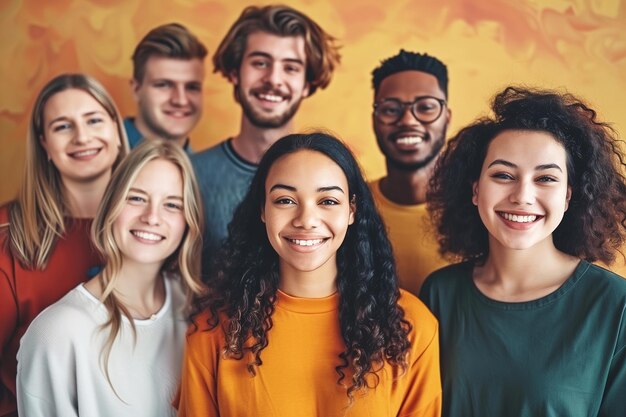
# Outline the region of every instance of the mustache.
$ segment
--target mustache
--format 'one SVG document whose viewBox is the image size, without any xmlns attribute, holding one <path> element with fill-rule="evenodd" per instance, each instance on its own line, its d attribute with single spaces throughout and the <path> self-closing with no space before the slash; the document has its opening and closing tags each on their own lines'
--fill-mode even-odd
<svg viewBox="0 0 626 417">
<path fill-rule="evenodd" d="M 278 96 L 282 98 L 289 98 L 292 96 L 291 95 L 285 92 L 275 88 L 264 86 L 263 87 L 259 87 L 251 89 L 250 92 L 252 94 L 259 94 L 274 95 Z"/>
</svg>

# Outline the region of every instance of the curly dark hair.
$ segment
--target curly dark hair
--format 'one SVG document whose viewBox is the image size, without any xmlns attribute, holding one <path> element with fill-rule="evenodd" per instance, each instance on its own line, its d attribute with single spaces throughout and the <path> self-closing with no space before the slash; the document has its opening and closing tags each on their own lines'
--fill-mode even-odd
<svg viewBox="0 0 626 417">
<path fill-rule="evenodd" d="M 572 191 L 569 207 L 553 235 L 554 246 L 560 251 L 585 260 L 612 263 L 626 238 L 626 168 L 623 145 L 609 124 L 596 120 L 596 112 L 576 97 L 567 93 L 513 86 L 505 89 L 494 97 L 492 104 L 493 117 L 480 119 L 463 129 L 451 140 L 441 157 L 430 180 L 430 189 L 427 199 L 432 217 L 439 234 L 440 253 L 454 255 L 462 260 L 485 261 L 489 251 L 488 234 L 472 201 L 472 184 L 478 180 L 490 142 L 500 133 L 506 130 L 530 130 L 550 133 L 566 150 L 568 183 Z"/>
<path fill-rule="evenodd" d="M 211 312 L 207 322 L 212 329 L 219 325 L 221 313 L 226 340 L 224 353 L 227 358 L 242 359 L 246 350 L 255 356 L 247 366 L 249 372 L 255 376 L 255 367 L 262 365 L 261 352 L 268 344 L 267 332 L 273 327 L 272 317 L 275 307 L 279 282 L 279 259 L 268 239 L 265 225 L 261 220 L 261 209 L 264 205 L 266 196 L 265 182 L 271 167 L 282 156 L 305 150 L 319 152 L 329 157 L 342 169 L 347 178 L 349 193 L 355 205 L 355 222 L 349 226 L 344 241 L 337 252 L 337 286 L 340 298 L 339 319 L 345 351 L 339 355 L 336 369 L 339 385 L 346 377 L 346 369 L 351 367 L 353 372 L 346 394 L 352 401 L 355 391 L 368 388 L 366 374 L 376 375 L 386 361 L 393 366 L 399 366 L 403 373 L 407 368 L 407 354 L 410 347 L 408 336 L 412 327 L 404 317 L 404 311 L 397 303 L 400 295 L 391 247 L 371 194 L 353 155 L 340 141 L 325 133 L 291 134 L 273 144 L 261 160 L 259 168 L 243 201 L 238 207 L 229 226 L 229 236 L 217 257 L 208 282 L 208 292 L 195 300 L 191 316 L 192 322 L 203 310 Z"/>
</svg>

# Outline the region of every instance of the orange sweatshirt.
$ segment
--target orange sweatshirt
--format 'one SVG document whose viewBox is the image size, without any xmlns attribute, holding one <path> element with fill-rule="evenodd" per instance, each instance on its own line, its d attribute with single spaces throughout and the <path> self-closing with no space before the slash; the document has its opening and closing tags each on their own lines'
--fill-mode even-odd
<svg viewBox="0 0 626 417">
<path fill-rule="evenodd" d="M 89 233 L 92 219 L 67 219 L 67 234 L 57 241 L 44 271 L 26 269 L 12 256 L 9 245 L 8 222 L 8 207 L 3 205 L 0 209 L 0 340 L 2 348 L 0 355 L 0 416 L 17 416 L 15 383 L 16 373 L 16 356 L 20 340 L 32 320 L 44 309 L 58 300 L 70 290 L 87 279 L 87 270 L 100 264 L 98 257 L 90 244 Z"/>
<path fill-rule="evenodd" d="M 388 364 L 378 373 L 380 381 L 376 389 L 369 389 L 365 395 L 357 394 L 351 407 L 345 389 L 339 385 L 335 367 L 341 363 L 338 355 L 345 349 L 340 332 L 338 313 L 339 294 L 320 299 L 308 299 L 293 297 L 279 291 L 276 308 L 272 317 L 274 325 L 268 334 L 269 345 L 261 352 L 262 365 L 258 367 L 256 376 L 251 376 L 246 369 L 247 357 L 240 360 L 224 359 L 220 353 L 226 341 L 221 326 L 207 331 L 208 312 L 202 315 L 196 321 L 200 327 L 198 331 L 189 332 L 184 360 L 178 417 L 233 417 L 237 416 L 284 417 L 403 416 L 441 416 L 441 391 L 439 363 L 438 329 L 436 319 L 417 298 L 403 291 L 399 303 L 405 311 L 405 317 L 414 327 L 409 336 L 411 345 L 408 358 L 409 368 L 402 376 Z"/>
</svg>

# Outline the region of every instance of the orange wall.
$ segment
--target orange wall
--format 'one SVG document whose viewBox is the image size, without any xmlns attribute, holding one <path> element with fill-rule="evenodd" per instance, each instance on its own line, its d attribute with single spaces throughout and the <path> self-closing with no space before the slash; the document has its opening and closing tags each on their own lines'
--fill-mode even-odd
<svg viewBox="0 0 626 417">
<path fill-rule="evenodd" d="M 614 0 L 438 0 L 346 0 L 293 0 L 284 2 L 310 15 L 342 43 L 343 61 L 330 86 L 304 102 L 296 119 L 299 128 L 325 127 L 350 143 L 371 179 L 382 175 L 384 166 L 372 133 L 370 114 L 372 95 L 370 73 L 380 60 L 396 53 L 401 48 L 432 53 L 447 63 L 450 74 L 450 103 L 453 113 L 451 133 L 487 111 L 487 101 L 497 90 L 510 83 L 516 83 L 566 89 L 582 96 L 621 132 L 626 132 L 626 1 Z M 39 89 L 52 77 L 62 72 L 81 71 L 97 77 L 114 96 L 123 114 L 134 114 L 134 105 L 128 83 L 131 72 L 130 57 L 137 41 L 151 28 L 159 24 L 175 21 L 185 24 L 204 41 L 212 54 L 221 38 L 249 1 L 137 0 L 1 0 L 0 5 L 0 190 L 0 203 L 13 197 L 19 185 L 23 164 L 25 134 L 30 107 Z M 208 73 L 205 86 L 205 111 L 203 119 L 192 135 L 193 149 L 202 149 L 238 131 L 240 109 L 233 101 L 231 86 L 219 75 Z"/>
</svg>

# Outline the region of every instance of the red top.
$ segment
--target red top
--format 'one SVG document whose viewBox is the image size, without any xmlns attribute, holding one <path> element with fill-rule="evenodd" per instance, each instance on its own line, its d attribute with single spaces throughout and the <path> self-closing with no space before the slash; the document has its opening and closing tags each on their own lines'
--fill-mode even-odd
<svg viewBox="0 0 626 417">
<path fill-rule="evenodd" d="M 8 227 L 8 204 L 0 208 L 0 340 L 2 348 L 0 355 L 0 416 L 17 416 L 16 395 L 16 356 L 20 340 L 32 320 L 44 309 L 58 300 L 70 290 L 88 278 L 88 270 L 101 264 L 89 238 L 89 230 L 93 219 L 66 219 L 67 234 L 62 238 L 58 239 L 50 256 L 45 270 L 31 270 L 23 267 L 10 251 Z"/>
</svg>

